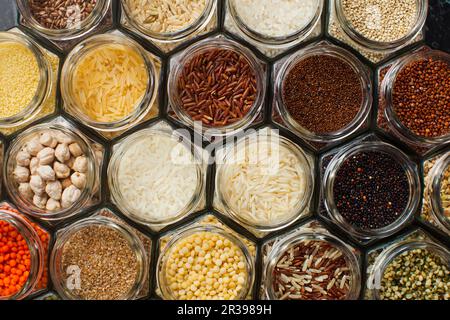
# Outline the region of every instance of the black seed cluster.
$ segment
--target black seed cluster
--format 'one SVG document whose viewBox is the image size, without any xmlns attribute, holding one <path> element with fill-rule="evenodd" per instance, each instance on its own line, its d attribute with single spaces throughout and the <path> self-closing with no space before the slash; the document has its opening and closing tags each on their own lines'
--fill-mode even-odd
<svg viewBox="0 0 450 320">
<path fill-rule="evenodd" d="M 384 153 L 374 151 L 372 152 L 362 152 L 354 155 L 343 162 L 336 175 L 333 191 L 334 193 L 334 200 L 338 210 L 343 217 L 349 223 L 364 230 L 377 229 L 388 226 L 398 219 L 406 207 L 409 199 L 409 189 L 408 180 L 405 172 L 401 165 L 391 156 Z"/>
</svg>

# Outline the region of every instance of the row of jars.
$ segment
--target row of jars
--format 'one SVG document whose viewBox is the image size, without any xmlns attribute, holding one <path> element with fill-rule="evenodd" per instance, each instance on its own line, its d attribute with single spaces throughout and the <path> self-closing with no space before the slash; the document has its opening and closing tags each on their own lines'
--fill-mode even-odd
<svg viewBox="0 0 450 320">
<path fill-rule="evenodd" d="M 415 295 L 413 289 L 403 281 L 391 283 L 392 268 L 396 268 L 397 275 L 406 275 L 412 261 L 402 259 L 409 254 L 413 256 L 419 254 L 419 258 L 432 257 L 435 265 L 448 267 L 450 263 L 450 252 L 441 244 L 420 229 L 405 234 L 394 240 L 369 250 L 365 256 L 359 249 L 341 240 L 318 221 L 312 220 L 283 235 L 268 239 L 262 245 L 262 260 L 261 287 L 254 289 L 255 279 L 256 247 L 255 243 L 236 232 L 212 215 L 203 216 L 186 225 L 164 234 L 158 241 L 158 254 L 155 274 L 151 274 L 150 267 L 152 240 L 125 222 L 108 209 L 101 209 L 89 217 L 78 221 L 57 231 L 54 240 L 47 230 L 35 224 L 7 203 L 2 203 L 0 210 L 0 218 L 18 230 L 25 239 L 30 252 L 31 265 L 28 278 L 20 290 L 9 296 L 0 299 L 23 299 L 46 291 L 50 279 L 57 294 L 46 294 L 36 299 L 94 299 L 88 295 L 82 295 L 79 288 L 73 286 L 74 276 L 81 277 L 76 280 L 89 292 L 101 291 L 105 288 L 83 280 L 85 270 L 81 270 L 80 274 L 74 274 L 64 261 L 68 257 L 65 248 L 76 234 L 90 228 L 112 229 L 127 241 L 136 262 L 136 272 L 128 288 L 113 299 L 138 299 L 148 297 L 150 293 L 150 278 L 156 277 L 156 294 L 161 298 L 170 300 L 195 299 L 250 299 L 255 296 L 261 299 L 317 300 L 330 299 L 344 300 L 367 299 L 412 299 L 405 294 Z M 196 270 L 198 261 L 183 264 L 179 253 L 189 248 L 197 250 L 195 239 L 205 237 L 233 249 L 239 259 L 239 280 L 231 276 L 226 283 L 235 283 L 229 287 L 238 289 L 228 296 L 221 296 L 222 281 L 216 286 L 202 284 L 191 290 L 190 286 L 174 285 L 173 267 L 174 259 L 179 269 Z M 311 275 L 319 269 L 322 258 L 326 263 L 327 276 L 319 281 L 323 289 L 308 296 L 309 291 L 301 290 L 305 296 L 286 289 L 279 284 L 289 284 L 282 268 L 288 268 L 288 277 L 297 272 Z M 310 254 L 315 247 L 323 247 L 337 257 L 336 265 L 329 265 L 328 257 L 319 250 L 314 251 L 317 255 L 311 266 L 307 264 L 284 266 L 292 261 L 285 258 L 295 254 L 295 250 L 308 249 Z M 448 269 L 440 269 L 432 277 L 444 278 L 444 283 L 433 283 L 434 279 L 427 286 L 427 293 L 420 299 L 449 299 L 448 282 Z M 211 273 L 220 272 L 207 264 L 204 268 Z M 203 247 L 204 253 L 214 255 L 214 247 L 209 251 Z M 110 291 L 119 286 L 115 280 Z M 336 281 L 327 278 L 337 274 Z M 304 283 L 296 283 L 304 287 L 312 287 Z M 206 296 L 195 293 L 200 291 L 205 292 Z M 362 268 L 364 259 L 367 270 Z M 330 289 L 337 282 L 335 290 Z M 54 243 L 50 250 L 49 243 Z M 429 291 L 434 287 L 436 291 Z"/>
<path fill-rule="evenodd" d="M 428 11 L 428 1 L 417 1 L 415 5 L 415 15 L 408 30 L 397 39 L 383 40 L 372 38 L 354 26 L 352 18 L 345 9 L 345 1 L 337 0 L 315 0 L 308 3 L 309 8 L 302 8 L 305 12 L 310 11 L 303 24 L 290 31 L 274 35 L 260 29 L 248 20 L 248 15 L 242 13 L 240 0 L 227 0 L 224 5 L 225 15 L 224 26 L 227 31 L 234 34 L 255 46 L 267 56 L 274 57 L 300 43 L 321 35 L 325 24 L 321 21 L 327 12 L 327 32 L 333 37 L 353 47 L 372 62 L 379 62 L 405 46 L 418 42 L 423 38 L 423 29 Z M 197 18 L 180 24 L 173 31 L 155 30 L 147 24 L 140 18 L 132 1 L 121 1 L 121 12 L 120 23 L 126 29 L 143 37 L 157 46 L 163 51 L 170 51 L 182 43 L 186 42 L 200 35 L 216 30 L 219 23 L 218 0 L 206 0 Z M 31 29 L 65 49 L 70 48 L 76 40 L 82 39 L 91 33 L 107 29 L 112 25 L 112 0 L 99 0 L 88 17 L 78 24 L 61 29 L 54 29 L 46 27 L 35 18 L 30 7 L 30 2 L 25 0 L 17 0 L 22 24 Z M 382 16 L 380 9 L 369 7 L 365 10 L 375 10 L 374 15 L 378 14 L 379 19 L 390 19 Z M 381 21 L 375 20 L 366 23 L 379 23 L 371 29 L 382 29 Z M 262 16 L 265 20 L 261 21 L 260 25 L 270 23 L 267 16 Z M 287 4 L 285 9 L 282 5 L 278 10 L 292 10 Z"/>
<path fill-rule="evenodd" d="M 265 109 L 268 72 L 272 72 L 274 96 L 272 103 L 272 120 L 277 124 L 293 132 L 317 150 L 339 143 L 369 128 L 371 113 L 374 107 L 373 94 L 375 87 L 370 69 L 349 51 L 325 41 L 314 43 L 277 61 L 271 70 L 247 48 L 223 35 L 219 35 L 199 41 L 171 58 L 167 92 L 168 96 L 168 115 L 176 121 L 197 131 L 206 138 L 230 136 L 262 122 Z M 115 137 L 139 123 L 157 117 L 160 111 L 158 97 L 161 74 L 161 63 L 160 59 L 117 30 L 105 34 L 94 36 L 82 42 L 70 52 L 62 68 L 60 83 L 64 109 L 84 124 L 96 130 L 107 138 Z M 203 123 L 202 127 L 196 128 L 194 119 L 185 109 L 180 97 L 179 79 L 183 72 L 183 68 L 195 55 L 213 48 L 227 49 L 238 53 L 247 59 L 256 76 L 255 99 L 249 111 L 240 120 L 230 124 L 210 126 Z M 344 127 L 335 132 L 323 133 L 315 133 L 303 127 L 296 121 L 289 111 L 282 94 L 287 76 L 296 65 L 309 57 L 321 55 L 329 56 L 342 60 L 356 73 L 363 93 L 360 108 L 356 116 Z M 75 74 L 86 56 L 105 45 L 123 45 L 139 56 L 145 64 L 148 76 L 145 91 L 137 103 L 125 116 L 108 120 L 95 118 L 80 106 L 80 98 L 74 83 Z M 397 115 L 393 103 L 393 87 L 398 74 L 412 63 L 428 59 L 440 60 L 448 63 L 450 59 L 448 54 L 423 47 L 386 64 L 377 69 L 379 103 L 377 119 L 378 128 L 405 143 L 420 154 L 424 154 L 438 147 L 448 140 L 448 135 L 432 137 L 420 136 L 408 128 Z M 41 47 L 28 37 L 15 30 L 0 33 L 0 41 L 4 43 L 18 43 L 30 49 L 40 66 L 39 82 L 35 96 L 19 114 L 0 119 L 0 130 L 7 134 L 39 117 L 54 112 L 56 90 L 58 75 L 58 58 Z"/>
</svg>

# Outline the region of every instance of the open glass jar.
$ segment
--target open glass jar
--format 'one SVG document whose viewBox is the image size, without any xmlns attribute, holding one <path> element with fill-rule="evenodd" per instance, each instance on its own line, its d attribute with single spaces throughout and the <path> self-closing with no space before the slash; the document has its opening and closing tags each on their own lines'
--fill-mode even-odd
<svg viewBox="0 0 450 320">
<path fill-rule="evenodd" d="M 20 249 L 24 251 L 23 257 L 28 256 L 29 264 L 25 261 L 16 267 L 21 271 L 20 277 L 6 275 L 2 282 L 0 300 L 10 299 L 15 300 L 20 299 L 24 299 L 30 295 L 40 291 L 46 289 L 48 276 L 48 266 L 47 262 L 48 256 L 48 248 L 50 237 L 47 231 L 29 220 L 17 210 L 2 202 L 0 206 L 0 223 L 2 226 L 2 238 L 6 240 L 8 236 L 16 236 L 11 241 L 16 241 L 18 235 L 23 239 L 25 243 Z M 14 252 L 2 250 L 0 254 L 2 270 L 6 273 L 3 264 L 8 261 L 4 258 Z M 6 284 L 6 277 L 9 280 L 10 287 L 8 293 L 4 294 Z M 7 228 L 10 231 L 6 232 Z"/>
<path fill-rule="evenodd" d="M 86 206 L 98 189 L 99 163 L 90 142 L 75 129 L 56 123 L 47 123 L 34 126 L 18 135 L 10 146 L 6 155 L 3 175 L 7 191 L 14 203 L 24 212 L 37 218 L 52 221 L 72 216 Z"/>
<path fill-rule="evenodd" d="M 178 45 L 199 35 L 212 30 L 215 26 L 217 22 L 217 0 L 190 1 L 184 2 L 175 1 L 147 2 L 144 3 L 138 0 L 125 0 L 121 1 L 122 9 L 121 23 L 126 28 L 143 36 L 166 52 L 170 51 Z M 154 14 L 155 10 L 159 11 L 157 15 Z"/>
<path fill-rule="evenodd" d="M 216 204 L 219 210 L 249 229 L 259 234 L 280 230 L 294 223 L 309 213 L 309 208 L 314 188 L 313 166 L 311 158 L 298 146 L 286 138 L 275 134 L 266 134 L 259 134 L 242 138 L 216 156 L 217 167 L 216 172 Z M 272 200 L 274 204 L 269 204 Z"/>
<path fill-rule="evenodd" d="M 133 230 L 124 223 L 102 216 L 96 216 L 76 222 L 57 232 L 55 244 L 51 253 L 50 268 L 52 280 L 56 290 L 63 299 L 74 300 L 84 300 L 99 299 L 130 300 L 138 298 L 141 291 L 148 279 L 149 260 L 142 241 Z M 110 286 L 105 293 L 105 285 Z M 80 252 L 85 253 L 80 256 Z"/>
<path fill-rule="evenodd" d="M 205 174 L 202 156 L 191 142 L 172 131 L 160 128 L 148 128 L 137 132 L 129 136 L 115 146 L 108 170 L 108 181 L 112 199 L 121 211 L 131 219 L 137 222 L 153 228 L 160 228 L 178 221 L 198 209 L 204 199 L 205 182 L 204 178 Z"/>
<path fill-rule="evenodd" d="M 354 238 L 361 241 L 366 241 L 383 238 L 391 235 L 400 230 L 412 220 L 420 202 L 420 195 L 421 191 L 417 165 L 405 154 L 400 150 L 393 146 L 380 141 L 365 141 L 352 143 L 339 152 L 332 158 L 327 167 L 323 179 L 322 194 L 326 210 L 332 221 Z M 379 180 L 385 174 L 393 179 L 381 189 Z M 388 168 L 394 168 L 394 163 L 396 163 L 394 171 L 387 173 Z M 381 198 L 381 191 L 385 192 L 386 198 Z M 345 212 L 345 216 L 338 208 L 338 204 Z M 347 186 L 350 178 L 352 186 Z M 370 219 L 362 215 L 371 215 Z M 386 166 L 391 161 L 392 166 Z M 378 166 L 387 164 L 384 168 Z M 374 194 L 379 196 L 378 201 Z"/>
<path fill-rule="evenodd" d="M 389 6 L 381 1 L 379 4 L 373 4 L 368 2 L 356 4 L 346 0 L 331 0 L 329 17 L 328 30 L 329 34 L 337 39 L 346 43 L 353 47 L 372 62 L 377 63 L 402 48 L 421 39 L 422 35 L 422 31 L 425 23 L 428 11 L 428 0 L 403 1 L 401 7 L 393 3 L 394 6 L 398 6 L 392 13 L 388 13 Z"/>
<path fill-rule="evenodd" d="M 300 229 L 282 238 L 271 247 L 265 260 L 263 272 L 265 276 L 263 286 L 265 299 L 272 300 L 354 300 L 359 298 L 361 287 L 361 273 L 359 260 L 353 249 L 338 238 L 328 232 L 319 230 Z M 314 276 L 315 271 L 321 275 Z"/>
<path fill-rule="evenodd" d="M 439 106 L 441 111 L 434 111 L 432 124 L 429 120 L 419 122 L 415 121 L 422 124 L 413 129 L 403 122 L 410 121 L 410 117 L 415 115 L 402 112 L 405 120 L 402 122 L 399 117 L 397 109 L 400 105 L 395 98 L 397 81 L 402 74 L 402 81 L 416 81 L 418 86 L 425 85 L 429 87 L 431 82 L 424 83 L 422 78 L 418 80 L 416 76 L 403 73 L 409 70 L 414 70 L 413 66 L 418 63 L 433 63 L 440 62 L 446 65 L 447 73 L 450 67 L 450 55 L 444 52 L 424 49 L 411 54 L 404 55 L 398 59 L 392 64 L 380 70 L 380 83 L 378 121 L 378 125 L 396 138 L 407 144 L 421 154 L 425 153 L 431 149 L 449 141 L 450 135 L 450 128 L 444 117 L 448 117 L 445 96 L 439 96 L 443 104 Z M 417 132 L 417 130 L 433 130 L 439 126 L 445 126 L 446 131 L 442 130 L 442 132 L 436 135 L 424 135 Z M 414 102 L 399 102 L 409 107 L 414 106 Z M 428 91 L 430 96 L 426 97 L 428 100 L 438 92 L 432 91 Z M 435 74 L 428 82 L 437 79 Z M 422 91 L 412 93 L 415 94 L 422 96 Z M 403 96 L 410 92 L 402 92 Z M 441 103 L 433 99 L 436 104 Z M 423 101 L 416 101 L 422 105 Z M 438 81 L 435 86 L 439 86 Z"/>
<path fill-rule="evenodd" d="M 157 280 L 163 299 L 170 300 L 184 300 L 188 299 L 205 300 L 209 299 L 232 300 L 244 300 L 252 290 L 254 279 L 254 259 L 244 242 L 231 233 L 220 227 L 211 225 L 203 226 L 192 225 L 173 236 L 161 251 L 157 266 Z M 197 273 L 204 268 L 208 269 L 207 278 L 203 281 L 198 280 L 192 281 L 190 276 Z M 179 282 L 189 282 L 189 286 L 185 287 Z M 184 265 L 192 270 L 180 268 Z M 191 255 L 191 249 L 195 252 L 194 256 Z"/>
<path fill-rule="evenodd" d="M 8 108 L 15 109 L 19 109 L 17 113 L 13 114 L 9 114 L 0 118 L 0 128 L 11 128 L 28 123 L 34 119 L 40 112 L 44 104 L 49 97 L 52 90 L 53 73 L 51 65 L 44 53 L 31 39 L 24 35 L 14 32 L 0 32 L 0 47 L 9 46 L 11 51 L 16 50 L 23 49 L 26 54 L 31 56 L 27 62 L 28 67 L 20 72 L 27 72 L 21 75 L 16 74 L 11 76 L 12 78 L 23 77 L 23 81 L 28 81 L 36 76 L 38 80 L 35 88 L 30 88 L 31 84 L 27 83 L 23 90 L 33 90 L 33 92 L 14 93 L 22 95 L 29 94 L 32 100 L 25 102 L 25 105 L 17 106 L 5 106 Z M 0 62 L 7 68 L 8 60 Z M 36 64 L 35 70 L 31 65 Z M 17 66 L 17 68 L 21 67 L 26 68 L 25 66 Z M 12 51 L 9 55 L 15 55 Z M 7 73 L 2 75 L 8 77 Z M 4 58 L 9 59 L 6 55 Z"/>
<path fill-rule="evenodd" d="M 366 127 L 373 102 L 372 91 L 371 71 L 356 57 L 348 51 L 327 42 L 319 42 L 297 52 L 282 60 L 275 65 L 274 70 L 275 83 L 273 117 L 275 121 L 309 142 L 313 147 L 318 148 L 342 141 Z M 302 82 L 311 81 L 310 86 L 324 85 L 329 87 L 320 88 L 325 91 L 321 97 L 317 97 L 323 101 L 316 104 L 323 105 L 324 110 L 318 112 L 335 114 L 331 110 L 327 110 L 323 95 L 333 96 L 340 95 L 343 100 L 342 92 L 344 84 L 338 88 L 339 92 L 333 95 L 331 90 L 336 90 L 333 84 L 327 84 L 327 76 L 320 73 L 330 73 L 331 66 L 338 70 L 344 68 L 354 73 L 354 81 L 358 81 L 359 94 L 361 96 L 360 102 L 355 102 L 355 105 L 360 104 L 356 109 L 343 104 L 340 112 L 344 113 L 344 109 L 353 114 L 342 119 L 336 119 L 337 115 L 334 115 L 332 120 L 324 117 L 318 124 L 310 124 L 317 122 L 317 118 L 310 114 L 311 122 L 307 124 L 323 131 L 318 133 L 301 125 L 289 109 L 297 110 L 298 105 L 288 105 L 285 100 L 286 86 L 293 84 L 286 83 L 288 75 L 295 78 L 301 65 L 306 62 L 310 66 L 317 63 L 325 66 L 323 70 L 319 70 L 317 75 L 306 80 L 301 76 Z M 348 101 L 358 94 L 349 87 L 348 97 L 344 100 L 350 105 Z M 299 94 L 300 89 L 297 87 L 293 97 L 298 101 L 303 92 Z M 333 123 L 333 129 L 328 129 L 327 121 Z M 343 127 L 337 129 L 336 123 L 343 123 Z M 306 122 L 307 116 L 302 115 L 302 120 Z M 303 89 L 309 91 L 307 83 Z M 320 63 L 320 59 L 325 60 Z M 311 96 L 306 99 L 311 100 Z M 335 103 L 330 103 L 334 107 Z M 311 104 L 311 108 L 316 107 Z M 346 82 L 350 81 L 347 77 Z"/>
<path fill-rule="evenodd" d="M 448 300 L 450 296 L 448 285 L 448 280 L 450 277 L 449 264 L 450 266 L 450 252 L 445 248 L 439 244 L 427 239 L 421 239 L 407 238 L 387 246 L 376 258 L 373 265 L 369 269 L 367 282 L 368 298 L 378 300 L 415 300 L 419 299 L 424 300 Z M 440 271 L 433 270 L 430 266 L 430 261 L 433 268 L 441 267 Z M 407 280 L 402 277 L 408 277 Z"/>
<path fill-rule="evenodd" d="M 111 7 L 111 0 L 96 0 L 92 10 L 86 17 L 84 14 L 87 6 L 79 6 L 79 3 L 71 3 L 72 1 L 65 1 L 69 4 L 62 5 L 62 10 L 73 13 L 67 18 L 68 22 L 67 25 L 62 27 L 57 26 L 56 22 L 49 26 L 42 23 L 46 17 L 40 15 L 42 11 L 40 11 L 38 7 L 36 10 L 32 10 L 33 0 L 16 0 L 24 25 L 37 31 L 50 40 L 63 41 L 72 40 L 81 37 L 94 30 L 104 19 Z"/>
<path fill-rule="evenodd" d="M 176 120 L 208 137 L 222 137 L 235 134 L 251 125 L 260 116 L 266 94 L 266 66 L 247 48 L 236 42 L 219 35 L 218 37 L 205 39 L 194 44 L 178 55 L 174 56 L 170 62 L 170 70 L 167 89 L 169 98 L 169 115 L 173 116 Z M 216 67 L 215 76 L 204 79 L 202 75 L 195 75 L 189 71 L 189 64 L 196 71 L 199 67 L 200 59 L 210 60 L 210 68 Z M 195 95 L 195 99 L 204 99 L 204 101 L 197 104 L 188 100 L 185 93 L 190 82 L 197 83 Z M 228 62 L 229 56 L 238 61 Z M 228 68 L 220 68 L 220 63 L 225 64 Z M 223 76 L 227 81 L 219 81 Z M 209 95 L 204 93 L 217 91 Z M 231 82 L 227 79 L 237 79 Z M 226 72 L 231 72 L 227 76 Z"/>
<path fill-rule="evenodd" d="M 154 64 L 148 52 L 136 42 L 123 35 L 110 33 L 90 37 L 79 44 L 69 53 L 62 69 L 61 82 L 61 92 L 64 103 L 64 108 L 89 127 L 104 132 L 112 132 L 121 131 L 129 128 L 143 119 L 154 105 L 158 90 L 158 79 Z M 97 58 L 103 69 L 110 66 L 104 57 L 108 56 L 115 59 L 117 65 L 123 64 L 123 69 L 116 69 L 110 70 L 112 75 L 120 74 L 123 78 L 125 72 L 133 70 L 137 73 L 127 77 L 124 81 L 133 81 L 127 84 L 132 88 L 138 88 L 139 92 L 126 91 L 122 88 L 118 88 L 116 83 L 100 77 L 107 77 L 105 69 L 91 70 L 89 65 Z M 81 82 L 77 81 L 78 76 L 86 75 L 85 69 L 90 72 L 89 75 L 98 81 L 94 82 L 104 94 L 99 97 L 100 101 L 92 108 L 102 107 L 97 110 L 90 110 L 86 109 L 89 102 L 88 98 L 79 92 L 87 88 L 79 88 Z M 122 91 L 124 95 L 129 95 L 123 97 L 124 102 L 120 100 L 115 100 L 106 101 L 106 95 L 116 95 L 114 88 Z M 130 59 L 126 59 L 127 55 Z"/>
<path fill-rule="evenodd" d="M 313 36 L 318 36 L 321 32 L 320 20 L 324 5 L 324 0 L 297 1 L 279 2 L 265 1 L 265 4 L 260 1 L 244 0 L 226 0 L 226 8 L 225 27 L 231 32 L 236 34 L 256 47 L 267 56 L 273 57 L 303 41 Z"/>
</svg>

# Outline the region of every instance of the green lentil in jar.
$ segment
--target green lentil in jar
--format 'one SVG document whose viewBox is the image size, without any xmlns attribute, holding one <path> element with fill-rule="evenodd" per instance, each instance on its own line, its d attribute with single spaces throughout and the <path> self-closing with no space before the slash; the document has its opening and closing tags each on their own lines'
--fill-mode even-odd
<svg viewBox="0 0 450 320">
<path fill-rule="evenodd" d="M 450 273 L 448 265 L 437 255 L 425 249 L 416 249 L 404 252 L 395 258 L 387 267 L 384 272 L 381 283 L 380 298 L 386 300 L 450 300 Z"/>
</svg>

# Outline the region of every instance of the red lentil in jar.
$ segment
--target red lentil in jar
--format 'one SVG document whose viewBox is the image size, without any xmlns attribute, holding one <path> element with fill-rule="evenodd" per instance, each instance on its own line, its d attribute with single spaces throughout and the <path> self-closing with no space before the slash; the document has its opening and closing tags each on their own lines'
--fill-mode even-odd
<svg viewBox="0 0 450 320">
<path fill-rule="evenodd" d="M 47 256 L 49 241 L 49 234 L 43 229 L 23 216 L 19 211 L 6 204 L 0 205 L 0 299 L 17 298 L 22 298 L 31 292 L 46 288 L 48 279 L 47 266 L 45 259 L 40 259 Z M 33 262 L 37 262 L 40 266 L 33 266 Z M 36 252 L 36 248 L 43 251 L 41 252 Z M 39 259 L 32 259 L 36 255 Z M 27 286 L 32 286 L 29 288 L 24 288 Z"/>
<path fill-rule="evenodd" d="M 418 136 L 425 138 L 436 138 L 446 136 L 450 134 L 450 71 L 449 64 L 450 58 L 446 59 L 440 56 L 436 57 L 430 55 L 416 59 L 402 67 L 398 73 L 394 82 L 392 99 L 393 109 L 402 124 L 413 133 Z"/>
</svg>

